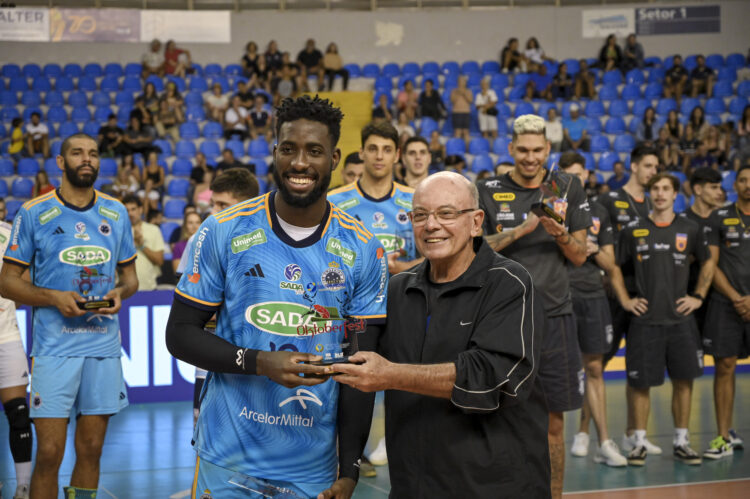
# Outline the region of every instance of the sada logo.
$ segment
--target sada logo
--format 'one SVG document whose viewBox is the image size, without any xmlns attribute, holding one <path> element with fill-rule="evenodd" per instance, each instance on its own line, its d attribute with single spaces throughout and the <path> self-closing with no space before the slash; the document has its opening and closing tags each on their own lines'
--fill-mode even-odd
<svg viewBox="0 0 750 499">
<path fill-rule="evenodd" d="M 245 314 L 246 321 L 263 331 L 276 335 L 289 336 L 313 336 L 313 324 L 329 323 L 338 320 L 342 320 L 337 309 L 333 307 L 324 307 L 316 304 L 313 310 L 301 304 L 285 302 L 263 302 L 247 308 Z M 310 328 L 308 333 L 299 334 L 299 330 L 305 331 L 299 326 L 306 326 Z"/>
<path fill-rule="evenodd" d="M 63 263 L 78 266 L 92 266 L 102 264 L 111 260 L 111 254 L 108 249 L 98 246 L 76 246 L 64 249 L 59 254 L 59 260 Z"/>
</svg>

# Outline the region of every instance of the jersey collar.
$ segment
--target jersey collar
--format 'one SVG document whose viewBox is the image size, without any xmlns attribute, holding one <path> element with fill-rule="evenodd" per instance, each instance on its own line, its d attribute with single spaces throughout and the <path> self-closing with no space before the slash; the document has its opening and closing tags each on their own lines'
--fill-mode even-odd
<svg viewBox="0 0 750 499">
<path fill-rule="evenodd" d="M 391 198 L 395 193 L 395 182 L 391 182 L 391 189 L 389 193 L 383 197 L 379 198 L 375 198 L 371 196 L 364 192 L 364 191 L 361 187 L 360 181 L 358 180 L 355 185 L 358 192 L 366 199 L 373 202 L 382 202 L 387 200 Z"/>
<path fill-rule="evenodd" d="M 267 194 L 268 212 L 269 214 L 268 221 L 274 233 L 287 245 L 298 248 L 308 247 L 318 242 L 322 237 L 330 223 L 331 213 L 331 203 L 326 201 L 326 210 L 321 221 L 316 231 L 306 238 L 298 241 L 290 237 L 281 227 L 279 223 L 275 223 L 277 219 L 277 215 L 274 204 L 275 195 L 277 191 L 273 191 Z"/>
<path fill-rule="evenodd" d="M 94 195 L 90 203 L 83 207 L 79 207 L 71 204 L 64 200 L 60 192 L 60 188 L 55 188 L 55 196 L 60 203 L 66 207 L 76 211 L 83 212 L 88 210 L 93 207 L 96 202 L 98 197 L 98 193 L 94 189 Z"/>
</svg>

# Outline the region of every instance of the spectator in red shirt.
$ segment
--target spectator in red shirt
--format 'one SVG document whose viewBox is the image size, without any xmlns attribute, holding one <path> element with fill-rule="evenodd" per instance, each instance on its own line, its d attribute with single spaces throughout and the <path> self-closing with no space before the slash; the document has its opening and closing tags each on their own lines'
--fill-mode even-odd
<svg viewBox="0 0 750 499">
<path fill-rule="evenodd" d="M 191 71 L 191 65 L 192 65 L 190 52 L 186 50 L 177 48 L 176 44 L 173 40 L 169 40 L 166 44 L 164 57 L 165 61 L 165 70 L 167 74 L 170 74 L 184 78 L 187 72 Z"/>
</svg>

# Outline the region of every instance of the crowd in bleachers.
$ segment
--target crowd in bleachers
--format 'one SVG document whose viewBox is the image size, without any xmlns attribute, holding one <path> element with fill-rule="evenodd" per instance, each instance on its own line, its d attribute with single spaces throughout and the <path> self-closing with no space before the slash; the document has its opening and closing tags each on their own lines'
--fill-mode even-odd
<svg viewBox="0 0 750 499">
<path fill-rule="evenodd" d="M 117 196 L 139 194 L 147 211 L 163 214 L 165 240 L 169 240 L 187 205 L 194 205 L 200 214 L 207 213 L 207 188 L 216 171 L 238 165 L 250 168 L 258 177 L 262 193 L 269 188 L 274 103 L 303 91 L 347 89 L 351 79 L 358 89 L 374 89 L 373 118 L 393 121 L 403 140 L 415 134 L 428 138 L 433 156 L 432 171 L 449 168 L 475 179 L 493 174 L 497 165 L 511 162 L 507 152 L 510 125 L 515 116 L 534 112 L 546 118 L 555 163 L 560 152 L 573 149 L 582 151 L 592 172 L 588 190 L 600 192 L 627 180 L 628 154 L 638 140 L 652 142 L 661 150 L 662 167 L 685 179 L 693 168 L 709 165 L 722 171 L 729 200 L 734 169 L 750 159 L 750 70 L 748 58 L 739 53 L 666 57 L 645 57 L 640 43 L 631 35 L 620 49 L 613 36 L 607 39 L 597 58 L 553 60 L 532 37 L 521 52 L 517 38 L 510 40 L 496 61 L 409 62 L 404 64 L 344 64 L 334 43 L 322 54 L 309 39 L 294 61 L 271 40 L 263 54 L 252 41 L 236 65 L 194 64 L 189 53 L 168 42 L 162 55 L 160 42 L 154 41 L 140 63 L 78 64 L 4 64 L 0 73 L 0 197 L 6 198 L 10 219 L 25 199 L 58 185 L 61 172 L 54 160 L 63 139 L 80 130 L 99 139 L 102 162 L 97 187 Z M 686 183 L 677 207 L 685 207 L 691 193 Z"/>
</svg>

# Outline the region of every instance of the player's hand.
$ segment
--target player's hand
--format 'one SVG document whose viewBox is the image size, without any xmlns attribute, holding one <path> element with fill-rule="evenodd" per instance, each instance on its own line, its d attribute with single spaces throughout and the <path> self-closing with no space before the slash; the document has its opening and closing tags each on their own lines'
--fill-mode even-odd
<svg viewBox="0 0 750 499">
<path fill-rule="evenodd" d="M 394 275 L 402 271 L 400 264 L 398 260 L 399 256 L 399 252 L 393 252 L 386 255 L 388 263 L 388 270 L 391 275 Z"/>
<path fill-rule="evenodd" d="M 549 217 L 545 216 L 540 218 L 540 222 L 548 234 L 549 234 L 555 238 L 558 238 L 566 234 L 567 232 L 566 228 L 561 224 Z"/>
<path fill-rule="evenodd" d="M 518 226 L 516 230 L 519 230 L 519 237 L 524 236 L 534 231 L 537 227 L 540 221 L 540 217 L 533 213 L 529 212 L 526 218 L 522 224 Z"/>
<path fill-rule="evenodd" d="M 318 494 L 317 499 L 351 499 L 356 483 L 352 478 L 340 478 L 333 483 L 331 487 Z"/>
<path fill-rule="evenodd" d="M 348 363 L 334 364 L 332 367 L 334 372 L 342 374 L 334 375 L 333 379 L 338 382 L 345 384 L 363 392 L 373 392 L 382 391 L 391 388 L 388 380 L 388 376 L 391 372 L 390 367 L 393 364 L 375 352 L 367 351 L 360 351 L 350 357 Z"/>
<path fill-rule="evenodd" d="M 78 317 L 86 314 L 87 312 L 78 307 L 77 303 L 84 303 L 86 300 L 77 293 L 73 291 L 55 291 L 53 301 L 54 306 L 57 308 L 64 317 Z"/>
<path fill-rule="evenodd" d="M 703 301 L 697 298 L 690 296 L 683 296 L 676 301 L 677 307 L 677 312 L 682 314 L 686 316 L 690 314 L 694 311 L 700 308 L 703 303 Z"/>
<path fill-rule="evenodd" d="M 742 296 L 735 300 L 733 300 L 733 304 L 736 311 L 740 316 L 744 316 L 750 313 L 750 295 L 745 295 L 747 296 Z"/>
<path fill-rule="evenodd" d="M 318 366 L 305 363 L 322 360 L 321 356 L 306 353 L 283 351 L 270 352 L 266 351 L 260 351 L 257 356 L 256 365 L 256 371 L 258 375 L 266 376 L 273 381 L 288 388 L 292 388 L 300 385 L 313 386 L 327 381 L 333 371 L 332 366 Z"/>
<path fill-rule="evenodd" d="M 102 297 L 105 301 L 110 299 L 114 300 L 114 304 L 112 307 L 102 308 L 97 310 L 96 313 L 99 314 L 113 315 L 118 313 L 121 307 L 122 303 L 120 292 L 120 288 L 115 287 Z"/>
<path fill-rule="evenodd" d="M 623 308 L 636 316 L 640 316 L 648 311 L 648 301 L 644 298 L 638 297 L 628 299 L 628 300 L 621 304 Z"/>
<path fill-rule="evenodd" d="M 598 252 L 599 252 L 599 245 L 593 242 L 589 239 L 587 237 L 586 242 L 586 255 L 587 257 Z"/>
</svg>

